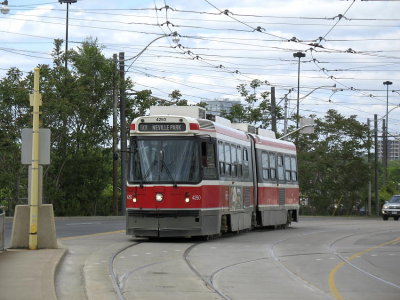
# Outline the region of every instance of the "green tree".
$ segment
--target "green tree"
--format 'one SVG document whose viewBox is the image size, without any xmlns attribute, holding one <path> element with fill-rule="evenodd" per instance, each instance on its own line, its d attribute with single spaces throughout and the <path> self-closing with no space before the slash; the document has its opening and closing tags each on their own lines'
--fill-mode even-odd
<svg viewBox="0 0 400 300">
<path fill-rule="evenodd" d="M 265 128 L 270 125 L 272 116 L 272 111 L 270 97 L 270 92 L 265 90 L 259 90 L 268 85 L 268 83 L 255 79 L 249 84 L 240 84 L 237 88 L 238 92 L 245 102 L 245 105 L 234 105 L 230 111 L 223 114 L 223 116 L 235 122 L 243 122 L 261 126 Z M 282 118 L 282 108 L 276 106 L 275 112 L 277 119 Z"/>
<path fill-rule="evenodd" d="M 65 69 L 64 64 L 65 55 L 62 51 L 62 41 L 56 39 L 53 54 L 53 66 L 41 65 L 40 91 L 43 99 L 42 112 L 43 127 L 51 128 L 51 164 L 44 168 L 44 194 L 45 202 L 53 203 L 57 215 L 78 215 L 107 214 L 111 212 L 112 198 L 106 199 L 111 181 L 111 166 L 112 162 L 110 117 L 112 113 L 112 96 L 115 68 L 113 61 L 105 58 L 96 40 L 88 39 L 75 51 L 70 51 L 69 60 L 69 69 Z M 0 146 L 0 183 L 2 187 L 1 198 L 11 194 L 15 200 L 21 197 L 21 190 L 26 194 L 27 168 L 20 165 L 20 130 L 24 127 L 31 127 L 28 91 L 32 90 L 33 74 L 29 73 L 26 77 L 16 69 L 11 69 L 0 82 L 0 108 L 4 115 L 1 119 Z"/>
<path fill-rule="evenodd" d="M 20 147 L 21 129 L 28 126 L 31 119 L 29 100 L 29 83 L 21 71 L 16 68 L 11 68 L 3 79 L 0 80 L 0 110 L 2 115 L 0 119 L 0 187 L 2 191 L 0 194 L 0 202 L 5 205 L 10 209 L 9 213 L 13 213 L 13 207 L 18 204 L 19 198 L 27 198 L 27 190 L 23 187 L 27 185 L 26 170 L 20 163 Z"/>
<path fill-rule="evenodd" d="M 158 99 L 152 96 L 152 91 L 150 90 L 141 90 L 143 91 L 139 91 L 135 92 L 134 97 L 130 97 L 127 102 L 128 102 L 126 115 L 128 120 L 131 121 L 136 118 L 140 116 L 143 116 L 147 114 L 150 107 L 158 104 Z"/>
<path fill-rule="evenodd" d="M 110 181 L 111 173 L 112 152 L 110 151 L 111 141 L 111 129 L 109 119 L 112 113 L 112 101 L 113 79 L 115 68 L 113 61 L 105 58 L 96 40 L 88 39 L 75 51 L 71 51 L 70 58 L 69 70 L 65 70 L 61 64 L 59 46 L 56 41 L 56 48 L 53 68 L 44 73 L 48 75 L 46 88 L 43 94 L 43 102 L 47 107 L 49 126 L 56 134 L 52 151 L 53 159 L 48 171 L 48 177 L 47 184 L 51 186 L 48 198 L 53 203 L 57 213 L 71 215 L 81 214 L 86 215 L 96 214 L 96 203 L 101 197 L 103 190 Z M 109 206 L 111 212 L 111 197 Z"/>
<path fill-rule="evenodd" d="M 380 186 L 379 197 L 381 199 L 381 203 L 390 199 L 392 195 L 400 193 L 400 161 L 390 161 L 388 164 L 388 178 L 386 182 L 386 185 L 382 185 Z M 382 183 L 383 181 L 383 173 L 382 171 L 382 175 L 379 181 Z"/>
<path fill-rule="evenodd" d="M 317 213 L 324 214 L 328 212 L 333 214 L 340 213 L 351 213 L 353 208 L 359 206 L 365 196 L 369 177 L 368 163 L 366 159 L 367 150 L 369 146 L 368 135 L 368 127 L 356 120 L 356 116 L 344 117 L 334 110 L 329 110 L 324 119 L 316 119 L 316 125 L 314 135 L 299 135 L 297 143 L 300 186 L 302 197 L 306 198 Z"/>
</svg>

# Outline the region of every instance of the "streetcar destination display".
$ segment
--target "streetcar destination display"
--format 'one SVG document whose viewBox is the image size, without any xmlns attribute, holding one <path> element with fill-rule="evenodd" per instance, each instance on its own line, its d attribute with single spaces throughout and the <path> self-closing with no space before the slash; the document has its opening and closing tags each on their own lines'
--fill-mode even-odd
<svg viewBox="0 0 400 300">
<path fill-rule="evenodd" d="M 139 131 L 150 132 L 179 132 L 186 131 L 186 125 L 183 123 L 140 123 L 138 127 Z"/>
</svg>

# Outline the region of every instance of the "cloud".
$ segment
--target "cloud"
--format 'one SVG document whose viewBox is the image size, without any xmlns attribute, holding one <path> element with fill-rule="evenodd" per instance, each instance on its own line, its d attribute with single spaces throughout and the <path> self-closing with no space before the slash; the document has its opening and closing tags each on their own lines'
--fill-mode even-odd
<svg viewBox="0 0 400 300">
<path fill-rule="evenodd" d="M 385 79 L 393 81 L 392 89 L 400 89 L 400 78 L 398 49 L 400 45 L 397 15 L 400 3 L 395 1 L 338 1 L 324 0 L 284 1 L 272 0 L 268 1 L 250 0 L 235 1 L 221 0 L 199 1 L 173 0 L 155 0 L 158 11 L 154 10 L 154 1 L 102 1 L 86 0 L 70 5 L 69 35 L 70 47 L 75 47 L 87 37 L 95 37 L 104 47 L 105 55 L 111 57 L 113 53 L 124 52 L 127 59 L 132 58 L 145 49 L 128 74 L 137 83 L 136 88 L 151 88 L 156 96 L 167 98 L 170 92 L 177 89 L 191 100 L 226 98 L 238 99 L 236 85 L 256 79 L 267 80 L 276 87 L 277 98 L 281 99 L 290 89 L 297 89 L 297 62 L 292 53 L 302 50 L 307 54 L 301 61 L 300 96 L 304 96 L 317 87 L 336 85 L 341 91 L 335 92 L 327 88 L 314 90 L 301 104 L 300 111 L 305 114 L 316 112 L 322 115 L 329 109 L 336 109 L 343 114 L 357 114 L 362 122 L 375 114 L 384 115 L 386 110 L 386 91 L 382 83 Z M 28 71 L 39 63 L 51 63 L 50 55 L 54 38 L 65 38 L 65 6 L 60 4 L 35 6 L 33 0 L 25 0 L 24 4 L 32 2 L 32 8 L 15 5 L 9 14 L 0 16 L 1 51 L 0 70 L 15 66 Z M 171 38 L 156 38 L 175 31 L 180 34 L 180 48 L 175 48 Z M 394 109 L 390 116 L 394 131 L 400 124 L 400 109 Z M 389 107 L 399 104 L 400 96 L 392 92 L 389 96 Z M 322 47 L 312 47 L 311 43 L 317 43 L 320 37 L 326 37 L 319 42 Z M 230 12 L 220 14 L 218 10 Z M 296 97 L 296 90 L 290 97 Z"/>
</svg>

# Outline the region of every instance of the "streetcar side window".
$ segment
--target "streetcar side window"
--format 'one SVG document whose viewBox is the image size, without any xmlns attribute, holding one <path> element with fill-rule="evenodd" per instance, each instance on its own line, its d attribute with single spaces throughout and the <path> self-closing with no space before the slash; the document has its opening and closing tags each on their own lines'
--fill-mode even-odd
<svg viewBox="0 0 400 300">
<path fill-rule="evenodd" d="M 261 154 L 261 158 L 262 172 L 262 177 L 265 181 L 266 180 L 270 179 L 269 172 L 270 174 L 269 165 L 269 160 L 268 153 L 263 151 Z"/>
<path fill-rule="evenodd" d="M 139 153 L 137 148 L 137 144 L 136 141 L 133 145 L 133 153 L 130 154 L 130 161 L 131 161 L 130 165 L 131 167 L 130 172 L 133 176 L 133 178 L 143 178 L 140 163 L 140 158 Z"/>
<path fill-rule="evenodd" d="M 242 150 L 240 146 L 238 146 L 237 149 L 237 160 L 238 158 L 237 167 L 237 171 L 238 177 L 241 177 L 242 175 L 242 152 L 241 152 Z"/>
<path fill-rule="evenodd" d="M 220 174 L 222 177 L 225 173 L 225 161 L 224 144 L 222 142 L 218 142 L 218 151 L 219 169 Z"/>
<path fill-rule="evenodd" d="M 202 166 L 210 168 L 211 167 L 215 167 L 215 157 L 214 144 L 206 142 L 202 142 Z"/>
<path fill-rule="evenodd" d="M 291 163 L 291 160 L 290 156 L 285 156 L 284 159 L 285 159 L 284 163 L 285 171 L 285 177 L 286 181 L 292 181 Z"/>
<path fill-rule="evenodd" d="M 235 145 L 231 145 L 231 152 L 232 168 L 232 175 L 233 177 L 237 177 L 237 156 L 236 147 Z"/>
<path fill-rule="evenodd" d="M 225 144 L 225 172 L 226 176 L 231 176 L 231 152 L 230 148 L 231 148 L 229 144 Z"/>
<path fill-rule="evenodd" d="M 243 177 L 245 178 L 249 178 L 249 163 L 248 150 L 245 148 L 243 148 Z"/>
<path fill-rule="evenodd" d="M 284 162 L 283 155 L 279 154 L 278 154 L 277 158 L 278 164 L 277 163 L 278 167 L 278 180 L 279 180 L 283 181 L 284 179 Z"/>
<path fill-rule="evenodd" d="M 217 178 L 217 172 L 215 160 L 215 153 L 214 144 L 212 143 L 206 142 L 202 142 L 201 147 L 201 152 L 202 150 L 201 156 L 204 178 L 207 179 L 213 179 Z"/>
<path fill-rule="evenodd" d="M 270 179 L 275 180 L 276 178 L 276 154 L 274 153 L 269 153 L 269 159 L 270 175 Z"/>
<path fill-rule="evenodd" d="M 298 180 L 297 177 L 297 164 L 296 157 L 291 157 L 291 165 L 292 179 L 293 181 L 297 181 Z"/>
</svg>

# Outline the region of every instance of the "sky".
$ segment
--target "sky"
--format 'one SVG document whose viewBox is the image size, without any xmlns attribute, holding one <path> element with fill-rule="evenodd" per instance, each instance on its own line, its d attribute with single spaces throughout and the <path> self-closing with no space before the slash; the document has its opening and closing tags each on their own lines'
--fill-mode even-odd
<svg viewBox="0 0 400 300">
<path fill-rule="evenodd" d="M 114 53 L 125 52 L 127 76 L 132 78 L 135 90 L 151 89 L 154 96 L 166 99 L 172 91 L 179 90 L 185 99 L 195 102 L 218 99 L 241 100 L 236 86 L 258 79 L 266 84 L 258 91 L 270 90 L 271 86 L 275 87 L 277 103 L 282 106 L 287 98 L 289 116 L 296 113 L 297 95 L 299 90 L 300 115 L 323 117 L 330 108 L 347 117 L 355 114 L 360 122 L 366 122 L 376 114 L 381 121 L 389 110 L 389 134 L 398 137 L 400 133 L 400 74 L 400 1 L 282 0 L 184 0 L 117 0 L 111 1 L 79 0 L 69 6 L 69 49 L 75 49 L 88 38 L 95 38 L 102 47 L 104 55 L 111 58 Z M 66 39 L 66 4 L 48 0 L 9 0 L 10 13 L 0 15 L 0 80 L 12 66 L 29 73 L 38 64 L 52 64 L 51 54 L 55 39 Z M 306 55 L 300 59 L 300 84 L 298 89 L 298 75 L 299 59 L 292 56 L 300 51 Z M 388 86 L 384 85 L 385 80 L 393 83 Z"/>
</svg>

